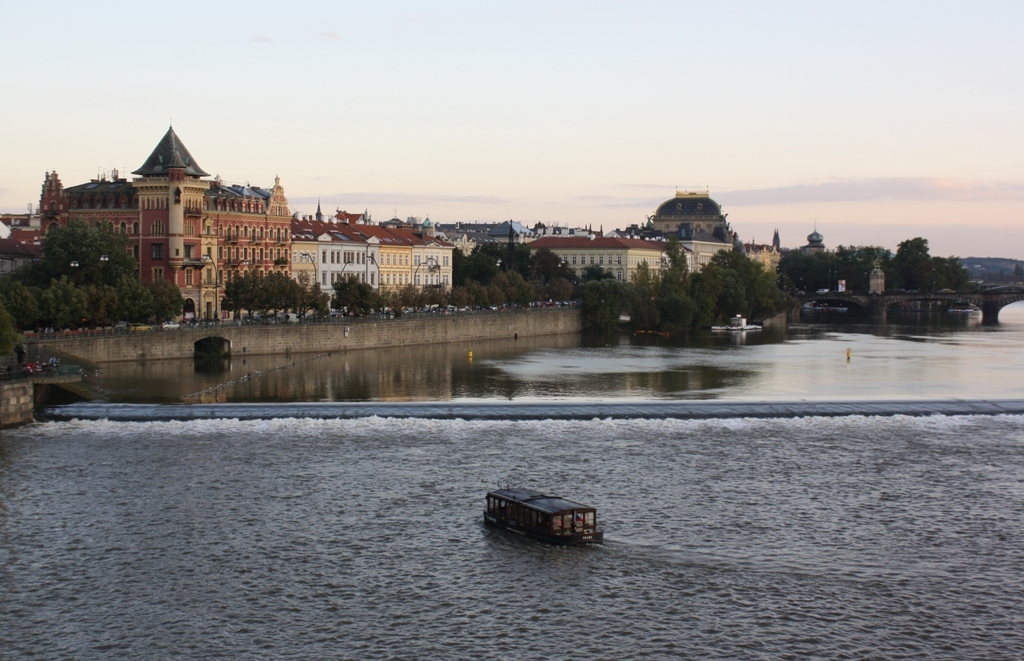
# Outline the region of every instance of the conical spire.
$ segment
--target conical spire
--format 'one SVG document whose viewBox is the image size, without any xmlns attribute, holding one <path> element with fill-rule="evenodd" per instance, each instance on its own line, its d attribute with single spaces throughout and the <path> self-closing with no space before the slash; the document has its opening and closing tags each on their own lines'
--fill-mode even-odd
<svg viewBox="0 0 1024 661">
<path fill-rule="evenodd" d="M 323 215 L 321 209 L 320 200 L 318 197 L 318 204 L 315 217 L 317 221 L 322 221 L 323 219 Z"/>
<path fill-rule="evenodd" d="M 207 172 L 203 171 L 194 160 L 187 149 L 175 133 L 172 127 L 167 132 L 150 155 L 142 167 L 133 173 L 144 176 L 157 176 L 166 175 L 169 168 L 183 168 L 186 174 L 197 177 L 210 176 Z"/>
</svg>

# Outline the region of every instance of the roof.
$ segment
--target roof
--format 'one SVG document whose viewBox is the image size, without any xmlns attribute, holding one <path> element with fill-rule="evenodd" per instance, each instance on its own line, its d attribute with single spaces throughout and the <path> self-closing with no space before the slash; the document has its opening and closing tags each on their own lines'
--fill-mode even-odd
<svg viewBox="0 0 1024 661">
<path fill-rule="evenodd" d="M 528 244 L 531 250 L 545 248 L 550 250 L 567 249 L 583 249 L 606 250 L 627 249 L 656 251 L 662 252 L 666 249 L 663 242 L 646 241 L 638 239 L 631 239 L 608 237 L 603 237 L 591 239 L 584 237 L 544 237 Z"/>
<path fill-rule="evenodd" d="M 525 488 L 508 488 L 491 491 L 488 495 L 493 495 L 523 504 L 531 508 L 548 513 L 556 513 L 568 510 L 585 509 L 593 510 L 593 507 L 559 497 L 546 495 L 539 491 Z"/>
<path fill-rule="evenodd" d="M 8 258 L 40 258 L 42 253 L 39 229 L 21 231 L 13 234 L 8 238 L 0 238 L 0 253 Z"/>
<path fill-rule="evenodd" d="M 722 216 L 720 206 L 706 194 L 686 193 L 677 193 L 676 196 L 662 203 L 655 212 L 655 217 L 688 217 L 714 218 Z"/>
<path fill-rule="evenodd" d="M 65 195 L 87 194 L 91 193 L 98 194 L 114 193 L 132 196 L 135 190 L 132 184 L 123 179 L 108 180 L 104 179 L 98 180 L 93 180 L 87 183 L 68 187 L 64 189 Z"/>
<path fill-rule="evenodd" d="M 184 168 L 186 174 L 197 177 L 210 176 L 207 172 L 203 171 L 194 160 L 189 152 L 170 126 L 167 132 L 142 166 L 132 173 L 144 176 L 153 176 L 166 175 L 169 168 Z"/>
</svg>

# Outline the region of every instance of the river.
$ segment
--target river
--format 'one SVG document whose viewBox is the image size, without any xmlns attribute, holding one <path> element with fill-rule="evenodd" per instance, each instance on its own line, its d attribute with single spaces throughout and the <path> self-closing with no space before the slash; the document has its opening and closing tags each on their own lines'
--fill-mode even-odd
<svg viewBox="0 0 1024 661">
<path fill-rule="evenodd" d="M 850 322 L 797 324 L 782 336 L 694 337 L 677 344 L 629 338 L 616 346 L 588 346 L 573 338 L 423 349 L 273 362 L 236 362 L 219 372 L 188 372 L 184 366 L 120 366 L 94 376 L 111 402 L 166 401 L 262 401 L 278 407 L 281 416 L 252 421 L 48 422 L 2 433 L 0 451 L 0 657 L 13 658 L 661 659 L 666 658 L 1021 658 L 1024 654 L 1024 416 L 926 416 L 688 420 L 460 420 L 402 419 L 311 420 L 288 417 L 288 402 L 340 400 L 525 402 L 692 398 L 724 401 L 1023 398 L 1024 312 L 1012 305 L 992 329 L 968 321 L 895 324 L 884 328 Z M 537 487 L 596 505 L 607 543 L 596 547 L 555 549 L 481 524 L 485 490 L 505 483 Z"/>
</svg>

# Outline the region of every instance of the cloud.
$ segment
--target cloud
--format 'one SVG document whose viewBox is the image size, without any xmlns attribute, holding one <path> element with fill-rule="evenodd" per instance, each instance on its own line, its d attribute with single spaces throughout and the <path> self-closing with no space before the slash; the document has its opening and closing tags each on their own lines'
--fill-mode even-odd
<svg viewBox="0 0 1024 661">
<path fill-rule="evenodd" d="M 724 191 L 715 196 L 721 203 L 733 205 L 768 205 L 805 203 L 853 202 L 879 200 L 946 201 L 969 201 L 1024 200 L 1024 182 L 992 182 L 950 179 L 905 177 L 899 178 L 841 179 L 812 184 L 803 184 L 763 189 L 744 189 Z"/>
<path fill-rule="evenodd" d="M 320 200 L 335 200 L 342 199 L 351 201 L 360 205 L 375 204 L 398 205 L 416 205 L 421 206 L 429 204 L 497 204 L 508 203 L 507 199 L 491 196 L 471 196 L 391 193 L 368 192 L 348 192 L 322 196 Z M 289 198 L 293 203 L 315 205 L 318 198 L 314 196 Z"/>
<path fill-rule="evenodd" d="M 258 43 L 271 43 L 272 39 L 265 35 L 255 35 L 250 38 L 250 41 Z"/>
<path fill-rule="evenodd" d="M 332 30 L 323 31 L 319 34 L 322 38 L 333 41 L 340 41 L 343 39 L 339 34 Z"/>
</svg>

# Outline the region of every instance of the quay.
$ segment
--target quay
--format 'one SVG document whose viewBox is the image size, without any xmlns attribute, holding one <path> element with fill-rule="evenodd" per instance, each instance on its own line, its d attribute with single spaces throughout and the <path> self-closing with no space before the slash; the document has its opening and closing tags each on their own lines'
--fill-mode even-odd
<svg viewBox="0 0 1024 661">
<path fill-rule="evenodd" d="M 91 335 L 26 338 L 30 352 L 50 352 L 98 364 L 127 361 L 190 359 L 205 352 L 213 352 L 223 356 L 288 355 L 306 353 L 324 353 L 481 340 L 579 333 L 582 327 L 581 313 L 577 308 L 492 311 L 456 314 L 412 315 L 393 319 L 355 318 L 326 322 L 253 325 L 236 322 L 173 330 Z"/>
</svg>

